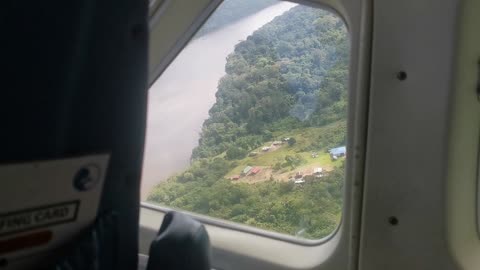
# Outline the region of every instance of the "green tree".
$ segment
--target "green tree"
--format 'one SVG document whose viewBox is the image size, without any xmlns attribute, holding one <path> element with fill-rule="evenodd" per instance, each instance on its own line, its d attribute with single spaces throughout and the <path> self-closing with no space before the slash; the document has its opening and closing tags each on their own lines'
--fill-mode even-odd
<svg viewBox="0 0 480 270">
<path fill-rule="evenodd" d="M 232 146 L 226 152 L 226 157 L 228 160 L 232 160 L 245 158 L 248 152 L 247 151 L 243 149 L 238 147 Z"/>
<path fill-rule="evenodd" d="M 288 144 L 289 146 L 293 146 L 296 142 L 296 139 L 292 137 L 290 139 L 289 137 Z"/>
</svg>

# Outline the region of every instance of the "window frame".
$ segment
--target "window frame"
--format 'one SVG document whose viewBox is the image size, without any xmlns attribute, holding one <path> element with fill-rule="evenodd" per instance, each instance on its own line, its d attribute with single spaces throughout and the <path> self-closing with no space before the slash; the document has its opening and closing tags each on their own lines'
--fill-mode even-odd
<svg viewBox="0 0 480 270">
<path fill-rule="evenodd" d="M 284 243 L 292 247 L 303 247 L 314 250 L 327 246 L 330 253 L 336 250 L 341 252 L 335 252 L 336 256 L 329 256 L 309 266 L 328 265 L 327 261 L 342 262 L 353 267 L 357 262 L 359 243 L 361 207 L 363 186 L 364 163 L 365 163 L 368 110 L 371 42 L 371 31 L 372 23 L 371 19 L 372 5 L 371 0 L 313 0 L 309 1 L 291 1 L 299 4 L 317 7 L 333 12 L 343 20 L 350 36 L 350 54 L 348 92 L 347 151 L 352 154 L 347 155 L 346 177 L 344 187 L 344 197 L 341 221 L 336 230 L 326 237 L 316 240 L 302 239 L 257 228 L 192 213 L 187 214 L 200 221 L 208 227 L 214 227 L 259 237 L 263 240 L 276 240 L 278 244 Z M 184 28 L 173 47 L 160 58 L 151 60 L 149 83 L 151 86 L 156 79 L 184 47 L 210 15 L 222 1 L 216 0 L 209 1 L 205 0 L 206 5 L 202 9 L 198 9 L 196 17 L 188 27 Z M 141 201 L 141 209 L 158 212 L 159 218 L 171 209 Z M 163 21 L 157 17 L 151 24 L 151 36 L 155 41 L 161 32 L 156 29 Z M 159 10 L 171 12 L 176 10 L 171 6 L 182 6 L 178 3 L 171 3 L 165 8 L 160 7 Z M 142 228 L 155 229 L 144 220 L 141 213 L 140 224 Z M 264 257 L 264 261 L 270 261 L 276 259 Z M 212 239 L 217 236 L 209 232 Z M 212 245 L 215 249 L 215 240 Z M 350 258 L 346 263 L 345 258 Z M 145 248 L 142 252 L 148 252 Z M 140 241 L 146 240 L 141 237 Z"/>
<path fill-rule="evenodd" d="M 205 215 L 198 214 L 193 212 L 185 211 L 181 209 L 172 209 L 168 207 L 154 204 L 147 202 L 141 202 L 141 208 L 157 211 L 165 214 L 170 211 L 174 211 L 184 213 L 203 224 L 204 224 L 221 228 L 234 230 L 240 232 L 252 234 L 259 236 L 264 236 L 273 239 L 304 246 L 315 246 L 323 244 L 333 238 L 339 230 L 342 224 L 341 221 L 333 232 L 323 238 L 317 239 L 311 239 L 299 238 L 291 235 L 274 232 L 255 227 L 229 221 Z"/>
</svg>

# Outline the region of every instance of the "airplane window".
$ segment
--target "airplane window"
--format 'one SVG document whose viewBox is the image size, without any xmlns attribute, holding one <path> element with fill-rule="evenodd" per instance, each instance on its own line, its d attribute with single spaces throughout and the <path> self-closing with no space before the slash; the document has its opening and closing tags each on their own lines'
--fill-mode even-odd
<svg viewBox="0 0 480 270">
<path fill-rule="evenodd" d="M 225 0 L 189 43 L 152 86 L 149 93 L 148 118 L 142 185 L 142 200 L 176 209 L 180 209 L 306 239 L 319 239 L 331 234 L 337 227 L 341 218 L 346 151 L 348 90 L 349 36 L 343 21 L 330 11 L 276 0 Z"/>
</svg>

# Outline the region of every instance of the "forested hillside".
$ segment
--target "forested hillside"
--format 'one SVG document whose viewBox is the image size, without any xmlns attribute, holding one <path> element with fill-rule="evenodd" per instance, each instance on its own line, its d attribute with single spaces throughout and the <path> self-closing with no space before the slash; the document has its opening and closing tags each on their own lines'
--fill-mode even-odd
<svg viewBox="0 0 480 270">
<path fill-rule="evenodd" d="M 309 126 L 318 126 L 344 119 L 346 111 L 346 93 L 348 50 L 346 31 L 343 22 L 331 13 L 316 9 L 300 6 L 291 10 L 260 29 L 236 46 L 235 53 L 229 56 L 226 66 L 227 75 L 223 77 L 219 83 L 216 103 L 210 111 L 210 118 L 204 123 L 200 145 L 193 152 L 193 159 L 218 155 L 233 145 L 249 150 L 256 147 L 266 139 L 270 139 L 270 131 L 282 129 Z"/>
<path fill-rule="evenodd" d="M 331 13 L 310 7 L 297 6 L 256 31 L 244 41 L 240 42 L 227 60 L 226 75 L 219 81 L 215 104 L 210 111 L 210 117 L 204 122 L 198 147 L 193 150 L 191 167 L 157 186 L 151 193 L 148 200 L 169 206 L 306 238 L 320 238 L 332 233 L 341 218 L 342 193 L 344 177 L 344 159 L 331 158 L 327 152 L 330 148 L 345 145 L 348 66 L 348 36 L 343 22 Z M 312 177 L 293 182 L 294 176 L 320 166 L 324 172 L 317 178 Z M 242 168 L 253 166 L 262 173 L 242 173 Z"/>
<path fill-rule="evenodd" d="M 236 0 L 224 0 L 223 2 L 211 16 L 198 32 L 197 31 L 196 37 L 199 37 L 228 25 L 253 14 L 267 7 L 275 4 L 280 2 L 277 0 L 244 0 L 240 1 Z"/>
</svg>

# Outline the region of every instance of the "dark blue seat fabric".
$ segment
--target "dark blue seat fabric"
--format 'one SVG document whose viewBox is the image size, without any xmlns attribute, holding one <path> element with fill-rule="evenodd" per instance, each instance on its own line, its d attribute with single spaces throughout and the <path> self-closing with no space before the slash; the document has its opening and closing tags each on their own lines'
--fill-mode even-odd
<svg viewBox="0 0 480 270">
<path fill-rule="evenodd" d="M 93 0 L 71 1 L 5 0 L 0 11 L 0 56 L 2 68 L 0 75 L 0 121 L 1 125 L 0 146 L 0 164 L 56 159 L 102 153 L 110 153 L 110 160 L 98 213 L 100 217 L 109 213 L 116 213 L 114 235 L 107 237 L 115 240 L 115 248 L 104 255 L 115 259 L 115 268 L 107 268 L 99 264 L 100 269 L 136 269 L 138 254 L 138 227 L 140 178 L 142 165 L 147 99 L 148 0 Z M 69 253 L 74 252 L 75 246 L 71 245 L 61 250 Z M 56 252 L 54 258 L 64 253 Z"/>
</svg>

